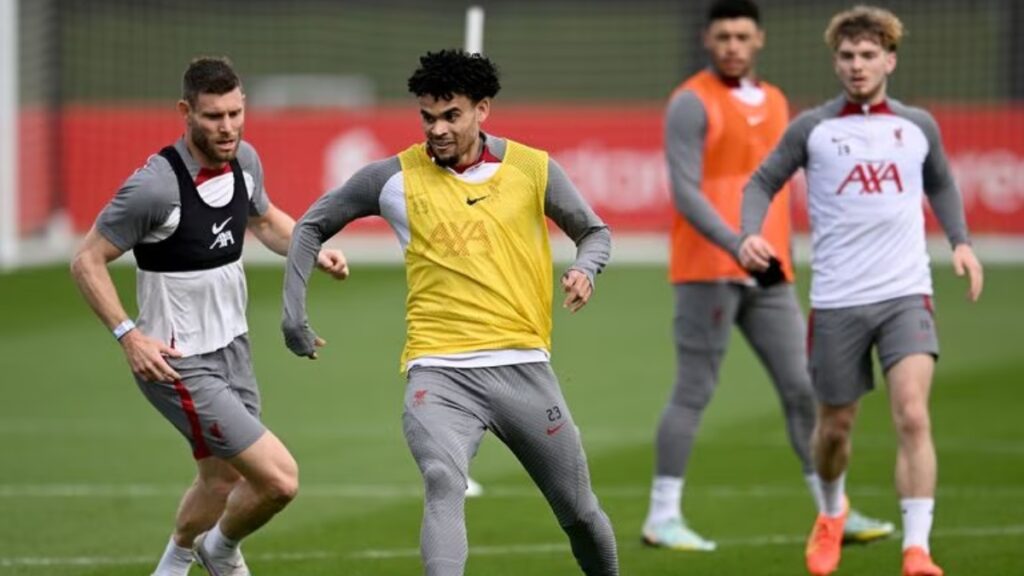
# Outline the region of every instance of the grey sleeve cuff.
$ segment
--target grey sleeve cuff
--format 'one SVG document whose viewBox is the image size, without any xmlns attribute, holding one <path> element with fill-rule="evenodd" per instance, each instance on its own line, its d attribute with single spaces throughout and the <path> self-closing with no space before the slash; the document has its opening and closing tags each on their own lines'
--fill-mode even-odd
<svg viewBox="0 0 1024 576">
<path fill-rule="evenodd" d="M 581 271 L 588 275 L 592 283 L 610 259 L 611 243 L 611 235 L 609 229 L 585 201 L 559 164 L 550 158 L 549 164 L 547 188 L 545 192 L 545 213 L 576 244 L 577 252 L 576 259 L 570 267 Z"/>
</svg>

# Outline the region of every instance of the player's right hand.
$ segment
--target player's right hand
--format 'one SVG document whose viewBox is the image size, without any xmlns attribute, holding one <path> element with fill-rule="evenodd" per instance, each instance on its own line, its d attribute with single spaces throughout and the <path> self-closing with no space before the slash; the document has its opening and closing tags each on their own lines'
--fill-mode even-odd
<svg viewBox="0 0 1024 576">
<path fill-rule="evenodd" d="M 753 271 L 761 271 L 765 270 L 769 267 L 771 259 L 776 256 L 775 250 L 768 241 L 759 235 L 755 234 L 745 237 L 739 249 L 739 260 L 741 265 L 748 270 Z"/>
<path fill-rule="evenodd" d="M 133 372 L 140 377 L 148 381 L 173 382 L 181 379 L 180 375 L 168 364 L 165 357 L 178 358 L 182 356 L 181 352 L 161 341 L 144 335 L 137 329 L 133 329 L 124 335 L 120 341 L 128 362 Z"/>
</svg>

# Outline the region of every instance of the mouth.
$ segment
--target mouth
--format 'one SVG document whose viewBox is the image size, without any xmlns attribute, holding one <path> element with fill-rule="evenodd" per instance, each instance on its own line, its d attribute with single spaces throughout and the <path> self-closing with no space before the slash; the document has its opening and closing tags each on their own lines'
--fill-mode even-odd
<svg viewBox="0 0 1024 576">
<path fill-rule="evenodd" d="M 237 140 L 233 139 L 228 140 L 220 140 L 215 143 L 217 148 L 223 151 L 229 152 L 234 150 L 237 144 Z"/>
<path fill-rule="evenodd" d="M 443 142 L 431 141 L 431 147 L 435 153 L 440 154 L 440 153 L 449 151 L 454 148 L 454 142 Z"/>
</svg>

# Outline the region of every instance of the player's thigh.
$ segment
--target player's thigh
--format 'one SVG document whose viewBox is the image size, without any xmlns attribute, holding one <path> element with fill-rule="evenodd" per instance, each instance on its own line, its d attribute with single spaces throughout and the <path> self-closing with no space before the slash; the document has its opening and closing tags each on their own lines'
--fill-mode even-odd
<svg viewBox="0 0 1024 576">
<path fill-rule="evenodd" d="M 890 300 L 878 306 L 878 357 L 884 373 L 888 374 L 895 365 L 905 358 L 915 355 L 927 355 L 937 360 L 939 353 L 939 344 L 930 297 L 915 295 Z"/>
<path fill-rule="evenodd" d="M 409 448 L 422 470 L 427 460 L 434 461 L 441 459 L 449 462 L 465 474 L 468 469 L 469 461 L 476 453 L 486 428 L 487 414 L 486 406 L 482 402 L 481 386 L 475 375 L 477 370 L 429 367 L 414 367 L 409 371 L 403 410 L 403 430 Z"/>
<path fill-rule="evenodd" d="M 874 386 L 871 357 L 871 348 L 874 340 L 873 327 L 865 321 L 862 307 L 833 309 L 816 309 L 811 314 L 808 332 L 809 362 L 812 385 L 819 403 L 831 406 L 844 406 L 854 403 L 864 394 L 872 390 Z"/>
<path fill-rule="evenodd" d="M 208 354 L 168 360 L 183 378 L 171 383 L 146 381 L 135 377 L 139 388 L 150 402 L 191 444 L 195 459 L 211 456 L 228 459 L 242 452 L 262 436 L 266 428 L 232 389 L 229 371 L 221 351 Z"/>
<path fill-rule="evenodd" d="M 721 355 L 726 350 L 742 297 L 742 287 L 725 282 L 693 282 L 675 284 L 674 335 L 677 352 L 687 351 Z"/>
<path fill-rule="evenodd" d="M 771 375 L 776 385 L 795 386 L 806 390 L 810 389 L 807 354 L 807 327 L 792 284 L 784 283 L 764 289 L 751 287 L 741 307 L 737 322 L 751 346 Z"/>
<path fill-rule="evenodd" d="M 279 438 L 269 430 L 265 430 L 261 436 L 243 451 L 227 460 L 245 479 L 256 486 L 293 484 L 297 481 L 298 473 L 298 467 L 294 458 Z"/>
<path fill-rule="evenodd" d="M 533 363 L 500 367 L 502 383 L 495 391 L 494 406 L 494 433 L 508 446 L 549 501 L 557 515 L 571 514 L 573 507 L 579 505 L 590 492 L 588 467 L 579 432 L 555 375 L 548 363 Z"/>
<path fill-rule="evenodd" d="M 224 350 L 224 354 L 231 388 L 250 413 L 259 419 L 261 416 L 261 396 L 254 370 L 250 343 L 247 333 L 235 338 Z"/>
</svg>

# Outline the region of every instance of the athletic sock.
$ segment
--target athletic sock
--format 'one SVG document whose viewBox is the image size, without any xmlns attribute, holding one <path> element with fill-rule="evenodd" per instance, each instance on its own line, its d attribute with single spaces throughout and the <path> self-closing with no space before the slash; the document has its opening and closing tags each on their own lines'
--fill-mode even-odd
<svg viewBox="0 0 1024 576">
<path fill-rule="evenodd" d="M 830 481 L 821 478 L 821 484 L 823 496 L 823 512 L 826 516 L 834 518 L 841 516 L 845 510 L 845 471 L 834 480 Z"/>
<path fill-rule="evenodd" d="M 815 473 L 805 475 L 805 481 L 811 494 L 813 500 L 818 513 L 824 512 L 825 508 L 824 496 L 821 478 Z"/>
<path fill-rule="evenodd" d="M 650 498 L 650 506 L 645 525 L 658 524 L 677 517 L 681 517 L 681 501 L 684 482 L 683 478 L 659 476 L 653 480 Z"/>
<path fill-rule="evenodd" d="M 203 543 L 206 551 L 212 556 L 222 558 L 233 556 L 236 552 L 239 545 L 239 541 L 233 540 L 225 536 L 221 530 L 218 522 L 208 533 Z"/>
<path fill-rule="evenodd" d="M 187 576 L 193 560 L 191 549 L 178 546 L 173 537 L 169 541 L 161 558 L 154 572 L 154 576 Z"/>
<path fill-rule="evenodd" d="M 904 536 L 903 541 L 903 550 L 916 546 L 922 547 L 925 551 L 929 551 L 929 537 L 933 522 L 934 498 L 905 498 L 900 500 Z"/>
</svg>

